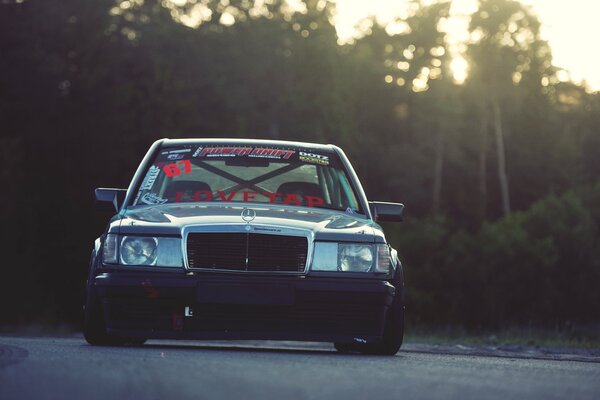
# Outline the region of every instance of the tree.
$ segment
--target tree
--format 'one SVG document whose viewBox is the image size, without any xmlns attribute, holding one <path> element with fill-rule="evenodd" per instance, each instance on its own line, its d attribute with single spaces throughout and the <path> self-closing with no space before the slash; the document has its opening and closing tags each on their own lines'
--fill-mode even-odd
<svg viewBox="0 0 600 400">
<path fill-rule="evenodd" d="M 473 83 L 481 87 L 483 101 L 481 115 L 481 135 L 480 170 L 482 175 L 486 173 L 485 166 L 487 146 L 487 132 L 490 124 L 494 134 L 496 150 L 497 172 L 500 187 L 502 210 L 504 217 L 510 213 L 510 192 L 506 161 L 505 141 L 506 137 L 506 126 L 502 102 L 508 100 L 513 86 L 520 83 L 524 71 L 529 70 L 539 55 L 535 45 L 541 41 L 539 34 L 540 21 L 525 7 L 520 2 L 513 0 L 480 0 L 478 9 L 471 17 L 470 29 L 473 42 L 469 47 L 469 54 L 473 68 Z M 483 197 L 487 194 L 485 178 L 480 176 L 480 192 Z"/>
</svg>

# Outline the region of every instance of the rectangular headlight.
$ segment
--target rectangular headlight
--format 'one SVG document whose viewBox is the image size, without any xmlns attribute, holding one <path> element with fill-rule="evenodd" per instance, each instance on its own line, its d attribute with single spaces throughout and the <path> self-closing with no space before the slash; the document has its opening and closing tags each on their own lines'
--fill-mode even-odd
<svg viewBox="0 0 600 400">
<path fill-rule="evenodd" d="M 182 240 L 179 238 L 170 238 L 158 237 L 158 249 L 156 265 L 163 267 L 183 267 L 182 244 Z"/>
<path fill-rule="evenodd" d="M 390 273 L 391 269 L 391 260 L 389 251 L 389 247 L 385 244 L 366 244 L 344 243 L 316 242 L 315 244 L 311 270 L 316 271 L 368 272 Z"/>
<path fill-rule="evenodd" d="M 338 271 L 338 243 L 324 242 L 316 242 L 314 248 L 313 258 L 311 266 L 311 270 L 318 271 Z"/>
<path fill-rule="evenodd" d="M 179 267 L 183 267 L 182 243 L 180 238 L 151 237 L 147 236 L 121 236 L 110 233 L 105 241 L 103 252 L 103 262 L 125 265 L 138 266 Z"/>
</svg>

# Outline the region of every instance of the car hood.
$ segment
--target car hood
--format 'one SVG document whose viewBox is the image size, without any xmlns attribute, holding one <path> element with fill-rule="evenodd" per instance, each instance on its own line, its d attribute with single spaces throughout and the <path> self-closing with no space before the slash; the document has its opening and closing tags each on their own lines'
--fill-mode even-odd
<svg viewBox="0 0 600 400">
<path fill-rule="evenodd" d="M 115 220 L 108 230 L 112 233 L 136 234 L 180 235 L 183 228 L 193 225 L 247 225 L 240 215 L 245 208 L 252 208 L 256 213 L 256 217 L 249 224 L 255 227 L 273 226 L 308 230 L 312 232 L 316 240 L 346 241 L 361 242 L 374 242 L 385 243 L 385 238 L 379 225 L 370 220 L 351 214 L 338 211 L 314 208 L 294 207 L 284 207 L 273 205 L 242 205 L 229 203 L 211 204 L 178 204 L 136 207 L 126 210 L 121 214 L 122 218 Z"/>
</svg>

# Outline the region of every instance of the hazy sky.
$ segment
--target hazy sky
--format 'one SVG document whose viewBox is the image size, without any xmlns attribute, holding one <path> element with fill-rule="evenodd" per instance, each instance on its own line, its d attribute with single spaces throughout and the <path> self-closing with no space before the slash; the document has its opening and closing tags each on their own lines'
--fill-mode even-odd
<svg viewBox="0 0 600 400">
<path fill-rule="evenodd" d="M 585 79 L 590 87 L 595 90 L 600 90 L 600 55 L 597 51 L 600 47 L 596 42 L 600 37 L 600 0 L 522 0 L 523 4 L 530 5 L 542 21 L 542 36 L 551 44 L 555 65 L 570 70 L 573 79 L 577 81 Z M 338 6 L 339 18 L 336 24 L 340 38 L 347 38 L 352 34 L 354 23 L 369 14 L 376 15 L 381 20 L 385 21 L 390 19 L 395 15 L 403 15 L 406 11 L 406 2 L 402 0 L 338 0 Z M 464 36 L 465 24 L 460 21 L 460 15 L 467 15 L 475 9 L 478 0 L 453 0 L 452 11 L 457 16 L 457 21 L 450 25 L 449 32 L 457 40 Z"/>
</svg>

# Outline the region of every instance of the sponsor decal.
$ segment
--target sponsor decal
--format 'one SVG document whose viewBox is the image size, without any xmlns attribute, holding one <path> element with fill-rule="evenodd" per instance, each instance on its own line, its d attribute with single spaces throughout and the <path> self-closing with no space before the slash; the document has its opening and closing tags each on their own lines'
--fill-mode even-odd
<svg viewBox="0 0 600 400">
<path fill-rule="evenodd" d="M 157 195 L 149 192 L 149 193 L 144 194 L 141 198 L 141 202 L 145 204 L 152 205 L 156 205 L 163 204 L 167 202 L 167 199 L 164 199 Z"/>
<path fill-rule="evenodd" d="M 134 200 L 133 204 L 136 205 L 137 205 L 142 192 L 143 191 L 139 190 Z"/>
<path fill-rule="evenodd" d="M 148 190 L 152 187 L 160 172 L 160 168 L 154 165 L 149 168 L 149 169 L 140 187 L 140 190 Z"/>
<path fill-rule="evenodd" d="M 302 161 L 315 164 L 325 165 L 329 165 L 329 156 L 299 151 L 299 160 Z"/>
<path fill-rule="evenodd" d="M 289 159 L 296 152 L 292 150 L 277 149 L 267 148 L 254 148 L 248 157 L 260 158 L 279 159 Z"/>
<path fill-rule="evenodd" d="M 193 158 L 198 157 L 201 152 L 202 152 L 203 148 L 204 147 L 199 146 L 195 151 L 192 156 Z"/>
<path fill-rule="evenodd" d="M 180 160 L 184 158 L 184 154 L 176 153 L 174 154 L 169 154 L 167 157 L 167 159 L 172 161 L 173 160 Z"/>
<path fill-rule="evenodd" d="M 207 147 L 202 149 L 198 155 L 198 157 L 227 157 L 244 156 L 249 154 L 253 150 L 252 147 L 235 147 L 225 146 L 223 147 Z"/>
<path fill-rule="evenodd" d="M 175 177 L 181 175 L 182 171 L 181 167 L 183 167 L 183 173 L 188 174 L 192 172 L 192 169 L 190 160 L 183 160 L 176 163 L 172 163 L 164 165 L 163 170 L 167 177 Z"/>
<path fill-rule="evenodd" d="M 172 154 L 182 153 L 186 153 L 191 152 L 191 149 L 187 148 L 185 149 L 180 149 L 167 151 L 161 152 L 161 155 Z"/>
<path fill-rule="evenodd" d="M 195 157 L 227 157 L 246 156 L 254 158 L 281 159 L 289 159 L 297 152 L 293 150 L 256 147 L 257 148 L 249 147 L 223 146 L 218 146 L 216 147 L 198 147 L 192 156 Z"/>
</svg>

